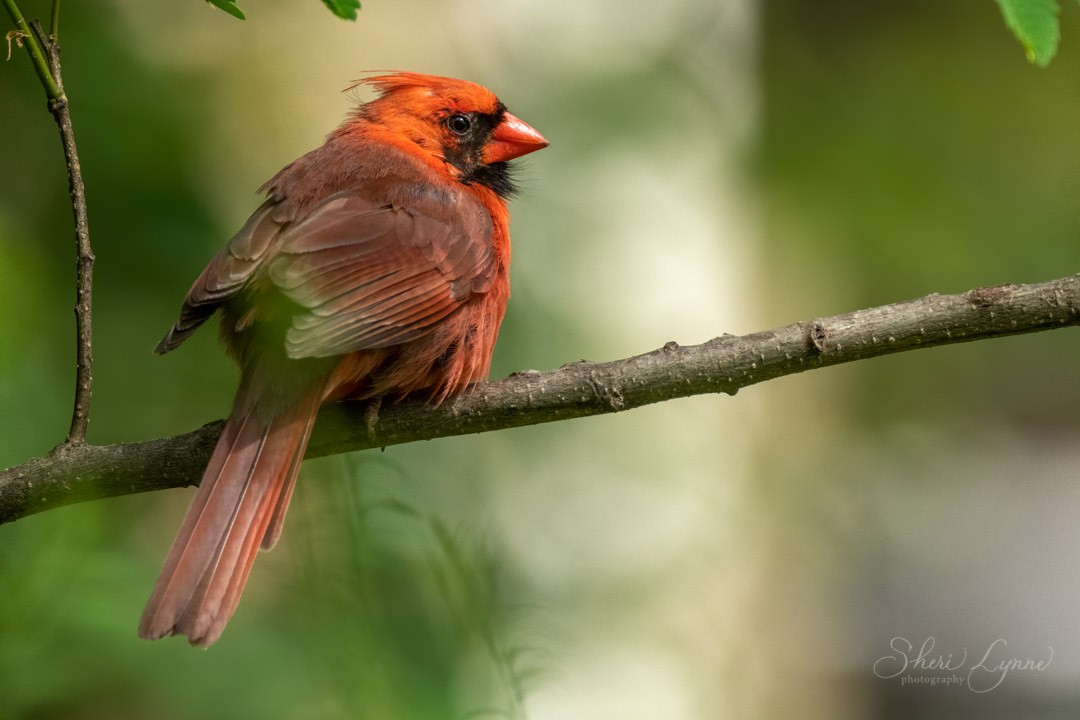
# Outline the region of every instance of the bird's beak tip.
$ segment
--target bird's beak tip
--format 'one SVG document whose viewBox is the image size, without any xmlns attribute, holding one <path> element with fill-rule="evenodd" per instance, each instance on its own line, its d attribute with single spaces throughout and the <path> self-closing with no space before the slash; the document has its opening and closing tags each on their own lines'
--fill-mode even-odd
<svg viewBox="0 0 1080 720">
<path fill-rule="evenodd" d="M 517 117 L 507 112 L 492 134 L 491 138 L 485 147 L 482 161 L 487 164 L 507 161 L 544 148 L 550 144 L 538 131 Z"/>
</svg>

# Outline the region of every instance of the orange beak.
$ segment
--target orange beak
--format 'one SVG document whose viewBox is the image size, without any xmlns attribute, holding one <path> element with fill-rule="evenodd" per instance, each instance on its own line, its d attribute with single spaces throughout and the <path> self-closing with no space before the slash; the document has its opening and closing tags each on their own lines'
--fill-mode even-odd
<svg viewBox="0 0 1080 720">
<path fill-rule="evenodd" d="M 506 111 L 500 124 L 495 128 L 489 141 L 483 149 L 482 162 L 488 164 L 507 161 L 530 153 L 548 146 L 548 141 L 537 131 L 526 123 L 510 113 Z"/>
</svg>

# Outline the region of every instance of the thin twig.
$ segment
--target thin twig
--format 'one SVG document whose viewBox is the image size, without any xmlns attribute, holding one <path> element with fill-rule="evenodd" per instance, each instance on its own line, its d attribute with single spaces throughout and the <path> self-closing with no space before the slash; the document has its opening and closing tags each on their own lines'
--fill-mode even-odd
<svg viewBox="0 0 1080 720">
<path fill-rule="evenodd" d="M 27 26 L 33 33 L 28 39 L 28 48 L 31 44 L 44 54 L 49 75 L 59 92 L 56 96 L 51 95 L 47 86 L 48 107 L 58 127 L 66 161 L 75 231 L 76 259 L 76 386 L 71 424 L 65 442 L 69 445 L 85 445 L 89 414 L 89 406 L 92 390 L 92 281 L 94 256 L 90 245 L 85 190 L 70 114 L 68 99 L 63 89 L 60 59 L 60 48 L 54 37 L 46 36 L 38 20 L 34 19 Z M 57 26 L 59 9 L 58 0 L 54 0 L 53 11 L 54 30 Z M 18 12 L 13 0 L 3 0 L 14 12 Z"/>
<path fill-rule="evenodd" d="M 310 457 L 622 411 L 670 399 L 705 393 L 734 394 L 743 387 L 799 372 L 916 349 L 1080 325 L 1080 279 L 1079 275 L 1039 284 L 986 287 L 955 295 L 933 295 L 915 300 L 808 321 L 745 336 L 723 336 L 697 346 L 680 347 L 675 342 L 650 353 L 606 363 L 578 362 L 555 371 L 519 373 L 498 382 L 481 384 L 435 408 L 414 402 L 392 404 L 382 410 L 372 426 L 364 405 L 346 403 L 322 408 L 309 448 Z M 62 446 L 49 455 L 0 472 L 0 525 L 40 511 L 81 501 L 194 484 L 199 479 L 223 425 L 219 420 L 187 434 L 142 442 L 104 446 Z"/>
<path fill-rule="evenodd" d="M 49 106 L 58 127 L 63 145 L 68 173 L 70 195 L 75 227 L 76 263 L 76 300 L 74 308 L 76 317 L 76 386 L 72 419 L 66 442 L 70 444 L 85 444 L 89 418 L 89 409 L 92 392 L 92 300 L 94 255 L 90 244 L 85 189 L 66 94 L 59 99 L 51 101 Z M 55 47 L 52 54 L 56 78 L 61 78 L 58 51 Z"/>
<path fill-rule="evenodd" d="M 71 120 L 68 100 L 63 87 L 57 38 L 59 18 L 59 0 L 53 0 L 52 13 L 52 37 L 46 36 L 38 20 L 26 21 L 14 0 L 0 0 L 20 33 L 32 62 L 46 93 L 49 109 L 59 129 L 68 171 L 69 188 L 75 227 L 76 253 L 76 387 L 71 424 L 64 445 L 85 445 L 89 415 L 89 406 L 92 389 L 92 329 L 91 324 L 93 255 L 89 240 L 85 190 Z"/>
</svg>

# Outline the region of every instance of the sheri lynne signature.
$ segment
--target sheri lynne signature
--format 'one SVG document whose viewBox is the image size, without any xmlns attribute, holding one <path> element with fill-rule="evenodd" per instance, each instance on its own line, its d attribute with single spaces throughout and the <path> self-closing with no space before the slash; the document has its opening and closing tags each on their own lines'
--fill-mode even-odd
<svg viewBox="0 0 1080 720">
<path fill-rule="evenodd" d="M 874 675 L 884 679 L 895 678 L 905 673 L 933 671 L 955 673 L 966 669 L 966 684 L 971 691 L 978 693 L 988 692 L 1000 686 L 1010 671 L 1031 671 L 1042 672 L 1051 665 L 1054 653 L 1052 647 L 1048 647 L 1048 656 L 1044 659 L 1011 657 L 1006 654 L 1007 641 L 1001 637 L 993 641 L 975 664 L 968 666 L 968 652 L 965 647 L 959 659 L 952 653 L 934 653 L 935 639 L 932 635 L 926 639 L 917 650 L 910 641 L 902 637 L 894 637 L 890 642 L 891 654 L 879 658 L 873 665 Z"/>
</svg>

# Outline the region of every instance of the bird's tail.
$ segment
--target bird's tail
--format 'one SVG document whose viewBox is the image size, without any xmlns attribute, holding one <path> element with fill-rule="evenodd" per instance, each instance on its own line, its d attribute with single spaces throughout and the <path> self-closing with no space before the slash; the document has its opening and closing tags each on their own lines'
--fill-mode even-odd
<svg viewBox="0 0 1080 720">
<path fill-rule="evenodd" d="M 233 409 L 213 453 L 195 497 L 171 549 L 138 626 L 140 638 L 155 639 L 176 634 L 186 636 L 193 645 L 208 646 L 217 640 L 235 609 L 259 548 L 270 549 L 277 541 L 322 395 L 321 383 L 293 392 L 285 403 L 276 388 L 260 387 L 258 380 L 243 379 Z"/>
</svg>

